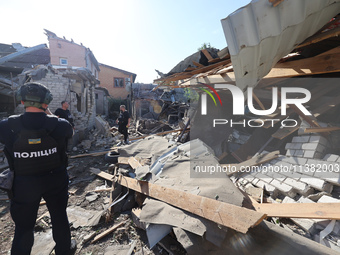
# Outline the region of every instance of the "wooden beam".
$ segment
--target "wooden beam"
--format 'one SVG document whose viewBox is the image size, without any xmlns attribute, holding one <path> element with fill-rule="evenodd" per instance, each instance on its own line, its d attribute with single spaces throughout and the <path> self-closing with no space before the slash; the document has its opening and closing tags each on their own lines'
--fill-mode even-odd
<svg viewBox="0 0 340 255">
<path fill-rule="evenodd" d="M 92 244 L 97 241 L 106 236 L 114 231 L 118 228 L 124 225 L 127 221 L 124 221 L 120 223 L 115 225 L 112 227 L 103 232 L 95 237 L 91 242 L 91 244 Z"/>
<path fill-rule="evenodd" d="M 315 118 L 316 117 L 310 116 L 308 116 L 303 113 L 297 106 L 292 104 L 293 105 L 289 105 L 290 108 L 295 112 L 304 120 L 313 127 L 320 127 L 320 126 Z"/>
<path fill-rule="evenodd" d="M 340 35 L 340 27 L 337 27 L 337 28 L 318 34 L 316 34 L 306 39 L 304 42 L 297 46 L 297 49 L 300 48 L 316 43 L 332 37 L 336 37 Z"/>
<path fill-rule="evenodd" d="M 275 7 L 280 4 L 280 3 L 284 1 L 285 0 L 269 0 L 269 2 L 273 4 L 273 7 Z"/>
<path fill-rule="evenodd" d="M 285 203 L 281 204 L 277 203 L 269 204 L 260 204 L 258 203 L 253 205 L 256 211 L 266 214 L 270 217 L 298 218 L 323 219 L 340 220 L 340 203 Z"/>
<path fill-rule="evenodd" d="M 312 109 L 313 114 L 315 117 L 319 117 L 321 115 L 325 113 L 336 106 L 340 104 L 340 95 L 336 96 L 328 102 L 325 104 L 321 105 L 317 108 L 313 110 Z"/>
<path fill-rule="evenodd" d="M 105 150 L 107 151 L 96 152 L 84 154 L 81 154 L 68 157 L 72 159 L 75 158 L 90 156 L 98 156 L 103 155 L 113 150 Z"/>
<path fill-rule="evenodd" d="M 208 60 L 208 62 L 210 62 L 214 60 L 214 59 L 207 50 L 208 49 L 204 49 L 202 50 L 201 50 L 204 55 L 205 55 Z"/>
<path fill-rule="evenodd" d="M 193 64 L 199 68 L 201 68 L 205 67 L 205 66 L 195 61 L 193 61 Z"/>
<path fill-rule="evenodd" d="M 142 166 L 138 160 L 134 157 L 130 157 L 128 160 L 129 165 L 133 168 L 131 169 L 136 169 Z"/>
<path fill-rule="evenodd" d="M 255 100 L 261 108 L 262 110 L 266 110 L 266 109 L 260 100 L 253 91 L 252 95 Z"/>
<path fill-rule="evenodd" d="M 320 74 L 338 72 L 340 71 L 340 60 L 339 62 L 340 54 L 340 47 L 338 47 L 333 49 L 313 57 L 309 58 L 281 63 L 277 63 L 271 70 L 264 78 L 272 78 L 276 77 L 277 78 L 290 77 Z"/>
<path fill-rule="evenodd" d="M 138 140 L 154 135 L 160 136 L 166 134 L 172 133 L 175 132 L 179 132 L 183 130 L 184 129 L 179 129 L 175 130 L 172 130 L 158 133 L 154 134 L 147 135 L 139 137 L 133 138 L 129 138 L 130 141 Z M 188 130 L 190 130 L 189 128 Z"/>
<path fill-rule="evenodd" d="M 279 156 L 279 151 L 275 151 L 262 155 L 258 155 L 255 157 L 240 163 L 241 164 L 221 164 L 221 167 L 225 167 L 227 169 L 237 169 L 234 171 L 228 172 L 227 175 L 229 176 L 234 174 L 235 173 L 239 172 L 246 167 L 250 166 L 254 166 L 258 165 L 263 164 L 276 158 Z"/>
<path fill-rule="evenodd" d="M 340 130 L 340 127 L 319 127 L 315 128 L 305 128 L 304 132 L 307 133 L 319 133 L 328 132 L 326 133 L 330 132 Z"/>
<path fill-rule="evenodd" d="M 277 139 L 281 140 L 293 133 L 299 129 L 300 125 L 298 125 L 294 127 L 287 127 L 279 128 L 273 135 L 272 133 L 272 137 L 276 138 Z"/>
<path fill-rule="evenodd" d="M 118 164 L 123 164 L 128 165 L 129 164 L 128 159 L 129 161 L 129 157 L 125 157 L 119 156 L 118 159 Z"/>
<path fill-rule="evenodd" d="M 90 167 L 90 172 L 97 175 L 98 176 L 105 179 L 109 181 L 113 181 L 114 177 L 114 176 L 105 172 L 104 172 L 97 168 Z"/>
<path fill-rule="evenodd" d="M 154 184 L 144 181 L 134 179 L 120 175 L 115 181 L 119 184 L 135 191 L 162 201 L 179 208 L 214 222 L 233 229 L 243 233 L 247 232 L 249 228 L 258 225 L 267 215 L 258 212 L 209 198 L 196 195 L 186 192 Z M 107 180 L 112 180 L 115 176 L 99 171 L 93 172 Z"/>
<path fill-rule="evenodd" d="M 184 210 L 222 225 L 243 233 L 247 232 L 249 228 L 257 225 L 267 216 L 264 214 L 255 212 L 255 211 L 223 202 L 213 199 L 192 194 L 182 191 L 146 182 L 119 175 L 117 183 L 128 188 L 148 196 L 152 197 Z"/>
</svg>

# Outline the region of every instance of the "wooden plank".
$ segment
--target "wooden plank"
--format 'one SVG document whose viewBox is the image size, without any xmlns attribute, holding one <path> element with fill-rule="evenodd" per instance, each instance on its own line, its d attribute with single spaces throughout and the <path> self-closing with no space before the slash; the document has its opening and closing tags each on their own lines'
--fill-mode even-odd
<svg viewBox="0 0 340 255">
<path fill-rule="evenodd" d="M 318 117 L 323 114 L 330 110 L 336 106 L 340 104 L 340 94 L 329 101 L 328 103 L 321 105 L 317 108 L 313 110 L 313 115 L 316 117 Z"/>
<path fill-rule="evenodd" d="M 154 135 L 160 136 L 162 135 L 171 133 L 175 132 L 179 132 L 183 130 L 184 129 L 179 129 L 175 130 L 172 130 L 158 133 L 154 134 L 147 135 L 139 137 L 133 138 L 129 138 L 130 141 L 138 140 Z"/>
<path fill-rule="evenodd" d="M 117 180 L 119 184 L 134 190 L 138 192 L 157 199 L 184 210 L 222 225 L 243 233 L 247 232 L 249 228 L 257 225 L 267 216 L 264 214 L 255 212 L 255 211 L 223 202 L 213 199 L 192 194 L 182 191 L 134 179 L 120 175 Z"/>
<path fill-rule="evenodd" d="M 280 3 L 284 1 L 285 0 L 269 0 L 269 2 L 273 4 L 273 7 L 275 7 L 280 4 Z"/>
<path fill-rule="evenodd" d="M 214 59 L 207 50 L 208 49 L 205 49 L 201 50 L 204 55 L 205 55 L 208 60 L 208 62 L 215 60 Z"/>
<path fill-rule="evenodd" d="M 272 133 L 272 137 L 276 138 L 277 139 L 281 140 L 288 136 L 294 132 L 298 130 L 300 125 L 295 126 L 297 127 L 287 127 L 279 128 L 273 135 Z"/>
<path fill-rule="evenodd" d="M 304 42 L 297 46 L 297 48 L 301 48 L 315 43 L 319 42 L 332 37 L 336 37 L 340 35 L 340 27 L 337 27 L 337 28 L 327 31 L 323 33 L 316 34 L 306 39 Z"/>
<path fill-rule="evenodd" d="M 319 127 L 315 128 L 316 127 L 312 128 L 305 128 L 304 132 L 307 133 L 319 133 L 328 132 L 326 133 L 330 132 L 340 130 L 340 127 Z"/>
<path fill-rule="evenodd" d="M 195 61 L 193 61 L 193 64 L 199 68 L 201 68 L 205 67 L 205 66 Z"/>
<path fill-rule="evenodd" d="M 226 58 L 230 58 L 230 56 L 229 52 L 228 47 L 225 47 L 225 48 L 221 50 L 218 52 L 217 53 L 220 59 Z"/>
<path fill-rule="evenodd" d="M 142 166 L 138 160 L 134 157 L 130 157 L 128 160 L 129 165 L 134 169 L 136 169 Z"/>
<path fill-rule="evenodd" d="M 121 185 L 143 194 L 160 200 L 174 206 L 222 225 L 233 229 L 243 233 L 247 232 L 249 228 L 258 225 L 267 215 L 260 213 L 248 209 L 223 202 L 214 199 L 208 198 L 169 188 L 139 180 L 134 179 L 120 175 L 115 181 Z M 114 176 L 106 173 L 102 175 L 101 171 L 96 171 L 96 174 L 108 180 L 112 180 Z"/>
<path fill-rule="evenodd" d="M 128 159 L 129 161 L 129 157 L 125 157 L 119 156 L 118 159 L 118 164 L 123 164 L 128 165 L 129 164 Z"/>
<path fill-rule="evenodd" d="M 75 155 L 68 157 L 71 158 L 76 158 L 90 156 L 98 156 L 103 155 L 113 150 L 105 150 L 107 151 L 96 152 L 84 154 Z"/>
<path fill-rule="evenodd" d="M 280 111 L 277 112 L 277 116 L 278 115 L 280 116 L 276 118 L 275 118 L 276 116 L 271 119 L 274 121 L 274 125 L 277 122 L 281 121 L 291 115 L 294 111 L 292 109 L 288 109 L 286 112 L 286 115 L 279 115 L 280 114 Z M 272 121 L 266 121 L 263 126 L 264 128 L 268 128 L 272 127 Z M 263 120 L 267 118 L 261 118 Z M 270 119 L 269 117 L 268 119 Z"/>
<path fill-rule="evenodd" d="M 296 218 L 300 218 L 321 219 L 340 220 L 340 203 L 293 203 L 275 204 L 277 203 L 269 204 L 262 204 L 256 203 L 258 204 L 253 204 L 256 211 L 261 212 L 268 215 L 268 217 L 273 217 Z"/>
<path fill-rule="evenodd" d="M 105 172 L 101 171 L 101 170 L 96 168 L 90 167 L 90 172 L 107 180 L 112 181 L 113 181 L 114 177 L 114 176 Z"/>
<path fill-rule="evenodd" d="M 263 164 L 276 158 L 279 156 L 279 151 L 274 151 L 263 155 L 258 155 L 248 160 L 244 161 L 239 164 L 221 164 L 221 167 L 225 167 L 227 169 L 231 169 L 231 170 L 236 168 L 236 170 L 235 171 L 231 171 L 226 174 L 229 176 L 240 171 L 245 167 L 250 166 L 254 166 L 258 165 Z"/>
<path fill-rule="evenodd" d="M 302 59 L 300 60 L 290 61 L 283 63 L 277 63 L 265 77 L 266 78 L 275 78 L 290 77 L 320 74 L 338 72 L 340 71 L 340 60 L 339 62 L 340 54 L 340 47 L 327 51 L 314 57 Z"/>
<path fill-rule="evenodd" d="M 315 118 L 316 117 L 310 116 L 308 116 L 303 113 L 297 106 L 292 104 L 293 105 L 289 105 L 290 108 L 295 112 L 304 120 L 313 127 L 320 127 L 320 126 Z"/>
<path fill-rule="evenodd" d="M 260 100 L 253 91 L 252 95 L 255 100 L 258 104 L 262 110 L 266 110 L 266 109 Z"/>
<path fill-rule="evenodd" d="M 106 236 L 114 231 L 118 228 L 124 225 L 127 221 L 124 221 L 120 223 L 115 225 L 112 227 L 108 229 L 102 233 L 96 236 L 91 242 L 91 244 L 92 244 L 97 241 Z"/>
</svg>

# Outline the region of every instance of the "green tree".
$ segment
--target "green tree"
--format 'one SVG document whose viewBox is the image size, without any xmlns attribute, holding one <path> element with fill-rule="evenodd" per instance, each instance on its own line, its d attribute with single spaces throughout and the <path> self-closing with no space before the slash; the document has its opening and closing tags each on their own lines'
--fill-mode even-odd
<svg viewBox="0 0 340 255">
<path fill-rule="evenodd" d="M 202 46 L 198 48 L 198 51 L 209 48 L 214 48 L 212 47 L 211 47 L 210 43 L 204 43 L 201 45 Z"/>
</svg>

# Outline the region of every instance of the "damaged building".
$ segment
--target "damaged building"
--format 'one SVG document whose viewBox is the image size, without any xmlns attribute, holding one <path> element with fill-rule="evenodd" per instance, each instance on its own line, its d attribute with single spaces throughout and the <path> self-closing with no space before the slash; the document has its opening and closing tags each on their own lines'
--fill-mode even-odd
<svg viewBox="0 0 340 255">
<path fill-rule="evenodd" d="M 96 97 L 95 95 L 96 87 L 99 83 L 98 77 L 99 65 L 91 50 L 66 39 L 57 37 L 53 32 L 45 30 L 49 43 L 49 47 L 43 44 L 32 47 L 24 47 L 19 44 L 5 45 L 1 45 L 2 49 L 2 54 L 0 59 L 1 67 L 1 96 L 3 99 L 0 107 L 5 116 L 15 113 L 19 113 L 23 112 L 23 108 L 20 102 L 15 102 L 14 95 L 15 90 L 20 86 L 29 81 L 40 82 L 49 88 L 53 95 L 53 100 L 49 106 L 52 112 L 61 107 L 61 101 L 68 101 L 70 105 L 69 109 L 74 119 L 76 134 L 74 138 L 75 145 L 80 140 L 84 139 L 88 130 L 94 127 L 96 114 Z M 104 101 L 104 95 L 102 100 Z"/>
</svg>

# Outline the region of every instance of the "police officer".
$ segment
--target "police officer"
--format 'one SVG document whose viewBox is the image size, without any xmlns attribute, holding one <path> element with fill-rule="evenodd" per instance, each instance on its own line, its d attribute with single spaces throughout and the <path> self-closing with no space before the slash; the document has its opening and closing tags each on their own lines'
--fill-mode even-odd
<svg viewBox="0 0 340 255">
<path fill-rule="evenodd" d="M 25 106 L 25 113 L 17 116 L 12 116 L 0 122 L 0 142 L 5 145 L 5 153 L 9 163 L 10 169 L 14 171 L 14 176 L 10 212 L 15 225 L 15 232 L 11 251 L 12 255 L 30 254 L 34 241 L 34 228 L 40 201 L 44 198 L 51 217 L 53 238 L 56 244 L 55 249 L 55 255 L 74 254 L 76 247 L 75 241 L 71 239 L 70 229 L 66 210 L 68 199 L 68 189 L 67 158 L 65 150 L 65 141 L 73 136 L 73 129 L 69 122 L 55 116 L 49 115 L 48 104 L 52 101 L 53 97 L 49 90 L 41 84 L 33 82 L 25 84 L 17 90 L 16 98 Z"/>
<path fill-rule="evenodd" d="M 130 125 L 130 123 L 131 119 L 129 114 L 127 110 L 125 105 L 121 105 L 120 108 L 120 114 L 116 121 L 116 122 L 118 125 L 118 131 L 122 134 L 124 135 L 124 143 L 127 144 L 129 143 L 128 138 L 128 128 Z"/>
</svg>

